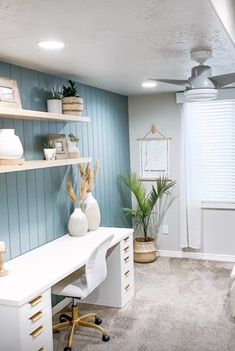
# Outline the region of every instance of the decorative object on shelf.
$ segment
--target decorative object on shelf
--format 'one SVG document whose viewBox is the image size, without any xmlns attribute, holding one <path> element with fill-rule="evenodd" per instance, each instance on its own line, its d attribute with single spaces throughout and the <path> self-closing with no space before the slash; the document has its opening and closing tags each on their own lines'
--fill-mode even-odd
<svg viewBox="0 0 235 351">
<path fill-rule="evenodd" d="M 155 125 L 152 125 L 150 131 L 142 138 L 138 139 L 139 143 L 140 157 L 140 180 L 155 180 L 161 177 L 170 178 L 169 154 L 170 142 L 171 138 L 169 138 L 164 135 L 157 129 Z M 150 132 L 153 136 L 149 137 Z M 159 134 L 160 137 L 155 136 Z"/>
<path fill-rule="evenodd" d="M 68 135 L 69 139 L 67 142 L 68 144 L 68 153 L 69 151 L 70 158 L 78 158 L 80 155 L 79 149 L 78 146 L 77 146 L 80 140 L 78 137 L 72 134 L 70 134 Z"/>
<path fill-rule="evenodd" d="M 69 234 L 76 237 L 83 236 L 87 233 L 88 229 L 88 223 L 87 219 L 85 215 L 81 210 L 77 195 L 75 193 L 72 185 L 70 181 L 67 185 L 67 192 L 74 205 L 74 210 L 69 219 L 68 226 Z M 81 180 L 80 189 L 80 200 L 82 201 L 86 193 L 86 189 L 85 185 Z"/>
<path fill-rule="evenodd" d="M 101 218 L 101 216 L 99 206 L 97 200 L 93 197 L 92 192 L 94 182 L 99 169 L 99 162 L 97 161 L 94 168 L 94 172 L 91 167 L 91 163 L 88 163 L 86 169 L 85 169 L 83 164 L 79 164 L 79 166 L 80 176 L 82 180 L 86 185 L 86 193 L 82 202 L 82 209 L 86 216 L 88 221 L 88 228 L 90 231 L 93 230 L 97 230 L 100 224 Z"/>
<path fill-rule="evenodd" d="M 132 193 L 137 201 L 137 205 L 135 209 L 129 208 L 125 208 L 123 209 L 126 215 L 132 218 L 136 230 L 140 229 L 142 237 L 137 237 L 134 241 L 134 258 L 135 262 L 144 263 L 154 262 L 157 258 L 157 249 L 156 240 L 160 225 L 167 210 L 173 202 L 172 194 L 172 190 L 175 184 L 175 181 L 169 181 L 164 177 L 157 179 L 155 185 L 152 185 L 152 188 L 149 194 L 146 188 L 138 178 L 134 172 L 125 177 L 120 178 L 125 185 Z M 151 235 L 155 235 L 154 239 Z"/>
<path fill-rule="evenodd" d="M 68 86 L 63 86 L 62 108 L 62 110 L 64 114 L 77 115 L 82 115 L 83 109 L 83 98 L 79 97 L 78 88 L 78 87 L 75 81 L 71 80 L 68 81 Z"/>
<path fill-rule="evenodd" d="M 66 136 L 65 134 L 51 134 L 49 135 L 48 136 L 48 141 L 54 142 L 56 146 L 56 159 L 64 159 L 69 158 L 68 148 Z"/>
<path fill-rule="evenodd" d="M 9 272 L 8 271 L 4 269 L 4 255 L 6 252 L 5 246 L 5 242 L 4 241 L 0 241 L 0 277 L 6 276 Z"/>
<path fill-rule="evenodd" d="M 0 107 L 15 108 L 17 108 L 21 109 L 22 107 L 19 91 L 17 81 L 4 77 L 0 77 Z"/>
<path fill-rule="evenodd" d="M 45 143 L 44 144 L 44 150 L 43 150 L 44 152 L 45 160 L 49 161 L 57 159 L 56 158 L 56 146 L 54 141 L 49 141 Z"/>
<path fill-rule="evenodd" d="M 13 129 L 0 129 L 0 165 L 17 164 L 21 164 L 25 162 L 22 158 L 23 154 L 23 148 L 20 140 L 18 136 L 15 135 L 15 130 Z"/>
<path fill-rule="evenodd" d="M 52 86 L 51 84 L 51 88 L 49 94 L 48 92 L 47 105 L 47 111 L 51 113 L 62 114 L 62 93 L 59 87 L 60 86 Z"/>
</svg>

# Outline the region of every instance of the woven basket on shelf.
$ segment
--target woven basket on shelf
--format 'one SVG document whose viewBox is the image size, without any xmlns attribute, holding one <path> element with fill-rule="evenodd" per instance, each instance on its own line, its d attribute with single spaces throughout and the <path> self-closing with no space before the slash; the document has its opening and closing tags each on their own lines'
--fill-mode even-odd
<svg viewBox="0 0 235 351">
<path fill-rule="evenodd" d="M 63 114 L 76 115 L 82 115 L 83 111 L 83 98 L 77 97 L 63 97 L 62 100 L 62 108 Z"/>
</svg>

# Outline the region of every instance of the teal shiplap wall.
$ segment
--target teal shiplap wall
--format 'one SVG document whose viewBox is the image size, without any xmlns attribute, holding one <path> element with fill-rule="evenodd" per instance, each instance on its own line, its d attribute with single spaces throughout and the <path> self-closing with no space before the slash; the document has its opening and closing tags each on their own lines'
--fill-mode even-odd
<svg viewBox="0 0 235 351">
<path fill-rule="evenodd" d="M 80 151 L 82 156 L 91 156 L 93 160 L 100 160 L 100 172 L 97 178 L 94 193 L 101 207 L 102 219 L 102 226 L 115 226 L 119 227 L 127 225 L 121 210 L 120 197 L 118 186 L 118 175 L 128 173 L 130 164 L 129 154 L 128 107 L 127 97 L 85 85 L 80 85 L 80 95 L 84 98 L 85 108 L 84 115 L 91 117 L 91 123 L 64 123 L 0 119 L 0 128 L 14 128 L 16 133 L 21 139 L 27 160 L 34 159 L 43 159 L 42 151 L 43 141 L 48 134 L 66 134 L 73 133 L 80 137 Z M 13 258 L 67 233 L 67 226 L 69 215 L 73 209 L 66 193 L 66 182 L 68 178 L 68 167 L 59 167 L 57 168 L 0 174 L 0 239 L 6 242 L 7 252 L 6 259 Z M 0 62 L 0 75 L 17 80 L 20 92 L 23 108 L 28 109 L 46 111 L 46 91 L 49 82 L 63 84 L 65 80 L 57 77 L 9 64 L 4 62 Z M 76 177 L 76 167 L 72 166 L 72 172 Z"/>
</svg>

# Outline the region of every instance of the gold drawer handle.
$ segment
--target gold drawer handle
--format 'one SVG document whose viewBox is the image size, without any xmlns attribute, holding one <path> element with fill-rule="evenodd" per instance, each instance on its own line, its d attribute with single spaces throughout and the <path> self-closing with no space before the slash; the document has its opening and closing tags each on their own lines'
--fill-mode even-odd
<svg viewBox="0 0 235 351">
<path fill-rule="evenodd" d="M 30 305 L 31 303 L 31 306 L 35 306 L 40 302 L 43 300 L 43 296 L 39 295 L 41 296 L 36 297 L 36 298 L 29 302 Z"/>
<path fill-rule="evenodd" d="M 33 316 L 29 318 L 32 322 L 34 322 L 38 320 L 42 317 L 44 313 L 41 311 L 40 311 L 34 315 Z"/>
<path fill-rule="evenodd" d="M 125 263 L 129 262 L 130 258 L 128 255 L 125 259 L 124 258 Z"/>
<path fill-rule="evenodd" d="M 42 347 L 37 351 L 45 351 L 45 349 L 46 348 Z"/>
<path fill-rule="evenodd" d="M 35 330 L 35 331 L 30 334 L 32 337 L 37 337 L 38 336 L 43 332 L 44 328 L 45 327 L 41 326 L 40 327 Z"/>
<path fill-rule="evenodd" d="M 125 253 L 129 252 L 129 246 L 128 246 L 124 248 L 124 251 Z"/>
<path fill-rule="evenodd" d="M 130 271 L 129 270 L 124 273 L 127 278 L 130 274 Z"/>
<path fill-rule="evenodd" d="M 128 292 L 130 290 L 131 286 L 129 283 L 125 288 L 125 291 Z"/>
<path fill-rule="evenodd" d="M 123 239 L 125 240 L 123 241 L 128 242 L 129 241 L 129 237 L 127 237 Z"/>
</svg>

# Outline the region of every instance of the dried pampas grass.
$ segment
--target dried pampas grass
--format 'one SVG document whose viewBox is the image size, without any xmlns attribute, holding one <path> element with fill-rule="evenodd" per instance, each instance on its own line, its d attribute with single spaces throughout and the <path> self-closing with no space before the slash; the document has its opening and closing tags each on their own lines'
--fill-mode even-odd
<svg viewBox="0 0 235 351">
<path fill-rule="evenodd" d="M 96 161 L 94 169 L 94 172 L 91 167 L 91 163 L 88 163 L 86 169 L 85 169 L 83 164 L 78 165 L 79 169 L 81 178 L 81 184 L 83 180 L 84 182 L 83 178 L 85 178 L 86 186 L 86 192 L 91 192 L 93 187 L 93 185 L 99 169 L 99 161 Z"/>
<path fill-rule="evenodd" d="M 71 182 L 68 182 L 67 185 L 67 193 L 70 198 L 72 201 L 75 207 L 79 206 L 78 205 L 78 199 L 76 194 L 75 193 Z"/>
</svg>

